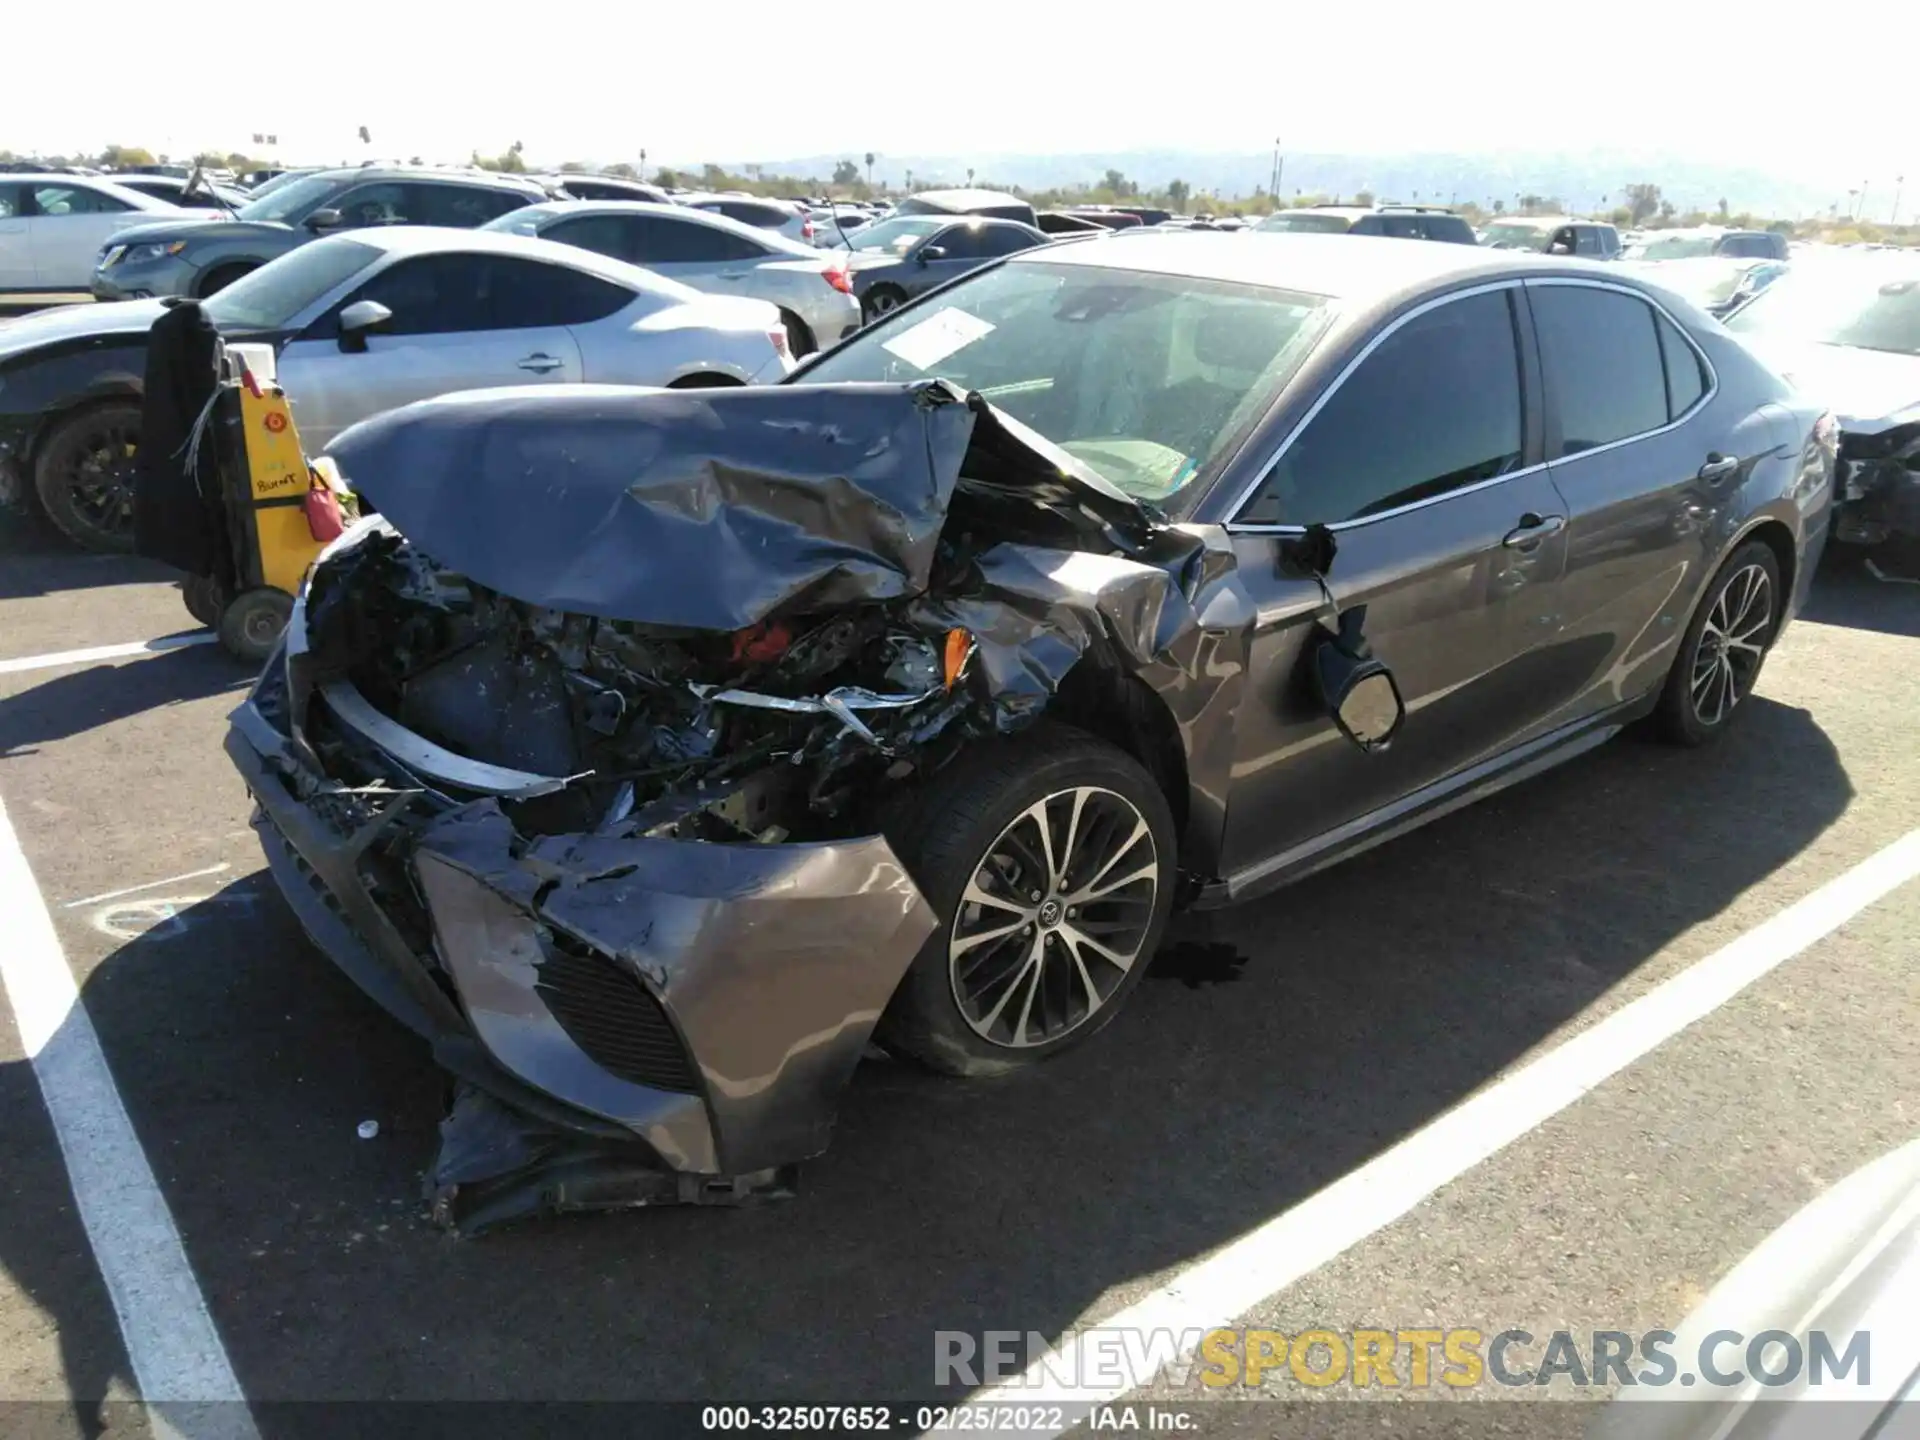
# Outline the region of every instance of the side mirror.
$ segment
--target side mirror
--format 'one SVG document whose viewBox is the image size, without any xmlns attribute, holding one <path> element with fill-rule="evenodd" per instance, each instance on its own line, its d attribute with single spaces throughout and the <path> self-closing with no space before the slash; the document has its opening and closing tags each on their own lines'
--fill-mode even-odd
<svg viewBox="0 0 1920 1440">
<path fill-rule="evenodd" d="M 304 222 L 305 228 L 317 233 L 339 228 L 343 225 L 343 217 L 337 209 L 329 208 L 322 208 L 311 213 Z"/>
<path fill-rule="evenodd" d="M 338 318 L 340 350 L 351 353 L 365 352 L 367 346 L 367 333 L 391 319 L 393 312 L 379 301 L 359 300 L 341 309 Z"/>
<path fill-rule="evenodd" d="M 947 257 L 947 251 L 945 247 L 937 245 L 927 245 L 921 247 L 916 256 L 918 263 L 924 265 L 934 261 L 942 260 Z"/>
<path fill-rule="evenodd" d="M 1314 657 L 1314 672 L 1323 705 L 1346 737 L 1366 753 L 1387 749 L 1405 719 L 1405 706 L 1390 668 L 1374 656 L 1363 634 L 1366 606 L 1358 606 L 1341 613 L 1337 634 L 1323 634 Z"/>
</svg>

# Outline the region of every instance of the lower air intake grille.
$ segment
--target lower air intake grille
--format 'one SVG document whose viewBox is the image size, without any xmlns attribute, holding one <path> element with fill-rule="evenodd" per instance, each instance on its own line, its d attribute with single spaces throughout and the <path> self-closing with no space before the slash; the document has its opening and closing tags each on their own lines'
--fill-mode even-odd
<svg viewBox="0 0 1920 1440">
<path fill-rule="evenodd" d="M 637 979 L 620 969 L 617 964 L 567 936 L 554 934 L 547 944 L 535 989 L 563 1030 L 596 1063 L 611 1074 L 635 1084 L 680 1093 L 698 1093 L 699 1085 L 692 1066 L 662 1006 Z"/>
</svg>

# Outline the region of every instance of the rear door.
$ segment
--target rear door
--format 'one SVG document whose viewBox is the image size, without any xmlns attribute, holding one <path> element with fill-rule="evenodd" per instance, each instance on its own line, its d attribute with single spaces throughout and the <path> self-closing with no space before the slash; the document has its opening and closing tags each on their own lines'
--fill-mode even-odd
<svg viewBox="0 0 1920 1440">
<path fill-rule="evenodd" d="M 35 271 L 35 285 L 44 290 L 75 291 L 88 289 L 97 253 L 110 236 L 127 226 L 162 217 L 151 212 L 139 210 L 121 199 L 75 182 L 69 177 L 50 176 L 26 185 L 28 208 L 26 223 Z"/>
<path fill-rule="evenodd" d="M 631 244 L 631 262 L 700 289 L 725 291 L 739 288 L 756 264 L 768 257 L 766 248 L 753 240 L 709 224 L 662 215 L 622 217 Z"/>
<path fill-rule="evenodd" d="M 983 227 L 963 223 L 947 227 L 931 236 L 916 250 L 913 262 L 902 268 L 901 278 L 907 282 L 910 292 L 917 294 L 942 284 L 979 266 L 987 257 Z M 936 248 L 942 252 L 939 258 L 928 258 L 928 252 Z"/>
<path fill-rule="evenodd" d="M 37 282 L 27 217 L 28 200 L 26 184 L 0 177 L 0 290 L 33 290 Z"/>
<path fill-rule="evenodd" d="M 278 363 L 281 382 L 296 405 L 296 420 L 309 449 L 321 449 L 344 427 L 386 409 L 458 390 L 527 384 L 577 382 L 584 376 L 579 346 L 568 329 L 574 270 L 516 257 L 474 253 L 445 253 L 404 258 L 375 275 L 284 348 Z M 393 312 L 391 320 L 364 336 L 364 348 L 341 336 L 337 315 L 346 305 L 365 299 L 377 301 Z"/>
<path fill-rule="evenodd" d="M 1597 282 L 1555 279 L 1529 282 L 1527 290 L 1543 365 L 1547 403 L 1546 443 L 1550 470 L 1569 507 L 1567 575 L 1562 590 L 1561 663 L 1547 676 L 1557 714 L 1572 719 L 1642 695 L 1662 680 L 1727 513 L 1751 464 L 1776 443 L 1766 415 L 1705 414 L 1715 389 L 1711 368 L 1677 323 L 1636 291 Z"/>
<path fill-rule="evenodd" d="M 1229 525 L 1243 581 L 1258 607 L 1247 694 L 1241 705 L 1224 858 L 1229 872 L 1269 869 L 1296 848 L 1502 752 L 1540 727 L 1536 670 L 1554 638 L 1565 554 L 1564 507 L 1539 457 L 1538 412 L 1514 284 L 1429 301 L 1390 325 L 1319 401 Z M 1409 716 L 1389 750 L 1366 755 L 1346 741 L 1312 697 L 1305 665 L 1315 627 L 1329 616 L 1316 584 L 1281 567 L 1281 546 L 1312 521 L 1331 524 L 1339 548 L 1326 579 L 1340 607 L 1366 606 L 1365 635 L 1398 679 Z"/>
</svg>

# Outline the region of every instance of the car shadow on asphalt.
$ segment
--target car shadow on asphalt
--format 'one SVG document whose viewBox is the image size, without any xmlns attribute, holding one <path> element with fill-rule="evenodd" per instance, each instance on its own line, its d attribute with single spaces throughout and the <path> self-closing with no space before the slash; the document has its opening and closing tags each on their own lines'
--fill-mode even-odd
<svg viewBox="0 0 1920 1440">
<path fill-rule="evenodd" d="M 1031 1072 L 988 1083 L 945 1080 L 889 1060 L 865 1063 L 845 1099 L 833 1147 L 805 1170 L 797 1199 L 735 1211 L 673 1209 L 530 1224 L 462 1242 L 427 1228 L 416 1203 L 445 1092 L 422 1047 L 309 948 L 263 872 L 244 877 L 111 954 L 88 977 L 85 1000 L 248 1395 L 261 1398 L 933 1400 L 936 1330 L 1059 1332 L 1320 1190 L 1447 1110 L 1802 852 L 1845 811 L 1854 792 L 1834 748 L 1808 712 L 1758 698 L 1720 745 L 1687 753 L 1628 738 L 1233 913 L 1203 942 L 1174 939 L 1126 1010 L 1096 1041 Z M 0 1262 L 66 1329 L 68 1294 L 50 1278 L 36 1225 L 0 1225 Z M 90 1392 L 101 1372 L 78 1354 L 71 1383 Z"/>
<path fill-rule="evenodd" d="M 215 645 L 196 645 L 164 652 L 123 665 L 99 664 L 61 672 L 0 700 L 0 759 L 28 753 L 38 747 L 151 710 L 201 699 L 227 691 L 234 692 L 236 701 L 258 672 L 230 658 Z"/>
<path fill-rule="evenodd" d="M 161 563 L 128 555 L 97 554 L 82 550 L 62 536 L 37 513 L 0 503 L 0 601 L 127 584 L 178 581 L 181 572 Z"/>
</svg>

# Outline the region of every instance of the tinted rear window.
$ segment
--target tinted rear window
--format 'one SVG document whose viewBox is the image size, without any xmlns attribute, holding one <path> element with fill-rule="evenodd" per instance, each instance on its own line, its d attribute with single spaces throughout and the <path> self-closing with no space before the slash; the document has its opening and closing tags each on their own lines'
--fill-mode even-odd
<svg viewBox="0 0 1920 1440">
<path fill-rule="evenodd" d="M 1534 285 L 1529 289 L 1549 395 L 1560 419 L 1559 456 L 1565 457 L 1660 428 L 1668 422 L 1668 400 L 1664 366 L 1652 306 L 1626 293 L 1586 286 Z"/>
</svg>

